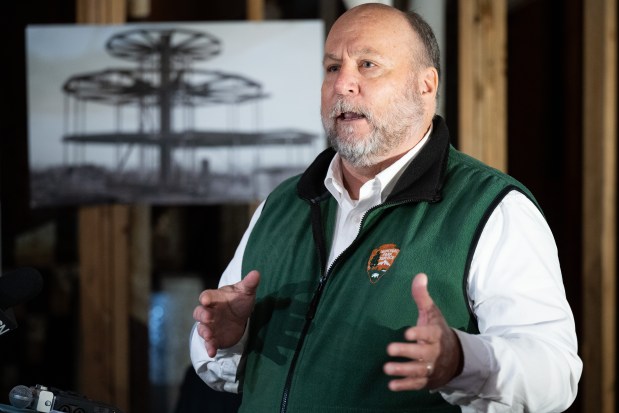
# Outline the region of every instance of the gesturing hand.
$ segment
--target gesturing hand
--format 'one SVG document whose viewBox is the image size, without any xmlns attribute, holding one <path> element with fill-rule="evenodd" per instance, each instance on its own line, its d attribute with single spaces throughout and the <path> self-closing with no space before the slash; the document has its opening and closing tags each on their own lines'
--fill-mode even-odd
<svg viewBox="0 0 619 413">
<path fill-rule="evenodd" d="M 224 286 L 218 289 L 206 290 L 201 293 L 199 299 L 200 305 L 195 308 L 193 314 L 194 319 L 199 322 L 197 329 L 199 335 L 205 340 L 207 352 L 210 357 L 214 357 L 218 349 L 231 347 L 242 338 L 246 325 L 255 303 L 255 295 L 260 279 L 260 273 L 255 270 L 248 273 L 246 277 L 237 283 L 232 285 Z"/>
<path fill-rule="evenodd" d="M 404 337 L 407 342 L 390 343 L 386 349 L 389 356 L 409 359 L 402 362 L 387 362 L 384 366 L 384 371 L 387 375 L 400 377 L 389 382 L 389 387 L 392 391 L 415 390 L 426 388 L 437 388 L 446 384 L 460 372 L 462 359 L 462 349 L 458 338 L 454 331 L 448 326 L 440 310 L 434 303 L 427 289 L 428 278 L 426 274 L 420 273 L 415 276 L 412 283 L 412 296 L 418 308 L 419 314 L 416 326 L 409 328 L 405 331 Z"/>
</svg>

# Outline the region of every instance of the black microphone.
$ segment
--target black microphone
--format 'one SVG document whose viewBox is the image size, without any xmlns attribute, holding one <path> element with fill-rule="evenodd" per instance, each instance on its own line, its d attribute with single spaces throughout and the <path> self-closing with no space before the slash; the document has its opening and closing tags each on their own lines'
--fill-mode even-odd
<svg viewBox="0 0 619 413">
<path fill-rule="evenodd" d="M 18 325 L 13 314 L 12 307 L 27 302 L 40 293 L 42 289 L 43 283 L 41 274 L 35 269 L 28 267 L 24 267 L 6 273 L 0 277 L 0 336 L 17 328 Z"/>
</svg>

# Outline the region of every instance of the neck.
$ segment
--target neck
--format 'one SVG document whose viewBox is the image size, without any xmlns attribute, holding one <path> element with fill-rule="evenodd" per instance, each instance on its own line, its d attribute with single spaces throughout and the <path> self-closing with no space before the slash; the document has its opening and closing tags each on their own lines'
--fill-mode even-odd
<svg viewBox="0 0 619 413">
<path fill-rule="evenodd" d="M 342 174 L 344 186 L 352 200 L 358 200 L 360 189 L 364 184 L 370 180 L 375 178 L 377 174 L 384 170 L 403 156 L 406 151 L 393 157 L 384 160 L 376 164 L 365 167 L 357 167 L 352 165 L 345 160 L 341 159 Z"/>
<path fill-rule="evenodd" d="M 420 142 L 431 127 L 431 119 L 428 125 L 424 130 L 425 131 L 410 143 L 402 148 L 397 148 L 389 155 L 381 159 L 375 164 L 368 166 L 354 166 L 347 161 L 341 158 L 341 167 L 344 186 L 352 200 L 358 200 L 360 189 L 364 184 L 370 180 L 375 178 L 377 174 L 389 167 L 413 148 Z"/>
</svg>

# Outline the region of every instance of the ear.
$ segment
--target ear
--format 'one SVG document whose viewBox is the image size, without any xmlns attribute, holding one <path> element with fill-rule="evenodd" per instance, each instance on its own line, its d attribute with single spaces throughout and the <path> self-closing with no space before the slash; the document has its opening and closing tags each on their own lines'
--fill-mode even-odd
<svg viewBox="0 0 619 413">
<path fill-rule="evenodd" d="M 434 100 L 438 91 L 438 86 L 439 82 L 437 70 L 433 67 L 429 67 L 421 70 L 418 78 L 420 87 L 421 93 L 424 98 L 430 98 Z"/>
</svg>

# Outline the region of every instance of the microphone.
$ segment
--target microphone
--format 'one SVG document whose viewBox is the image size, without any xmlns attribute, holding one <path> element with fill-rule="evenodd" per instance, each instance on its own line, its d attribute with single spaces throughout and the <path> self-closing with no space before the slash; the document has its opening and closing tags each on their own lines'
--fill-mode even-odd
<svg viewBox="0 0 619 413">
<path fill-rule="evenodd" d="M 33 387 L 29 387 L 22 385 L 15 386 L 9 393 L 9 400 L 12 406 L 19 409 L 30 409 L 36 412 L 52 413 L 61 412 L 86 413 L 123 413 L 120 409 L 112 405 L 97 401 L 92 400 L 78 393 L 65 391 L 37 384 Z"/>
<path fill-rule="evenodd" d="M 12 406 L 21 409 L 34 409 L 38 412 L 48 412 L 52 411 L 54 400 L 54 393 L 44 386 L 38 385 L 34 387 L 29 387 L 22 385 L 17 385 L 9 392 L 9 400 Z"/>
<path fill-rule="evenodd" d="M 25 409 L 31 406 L 34 399 L 34 394 L 33 389 L 23 385 L 18 385 L 11 390 L 9 394 L 9 400 L 12 406 L 21 409 Z"/>
<path fill-rule="evenodd" d="M 27 302 L 40 293 L 42 289 L 43 283 L 41 274 L 35 269 L 28 267 L 24 267 L 6 273 L 0 277 L 0 336 L 17 328 L 18 325 L 13 314 L 12 307 Z"/>
</svg>

